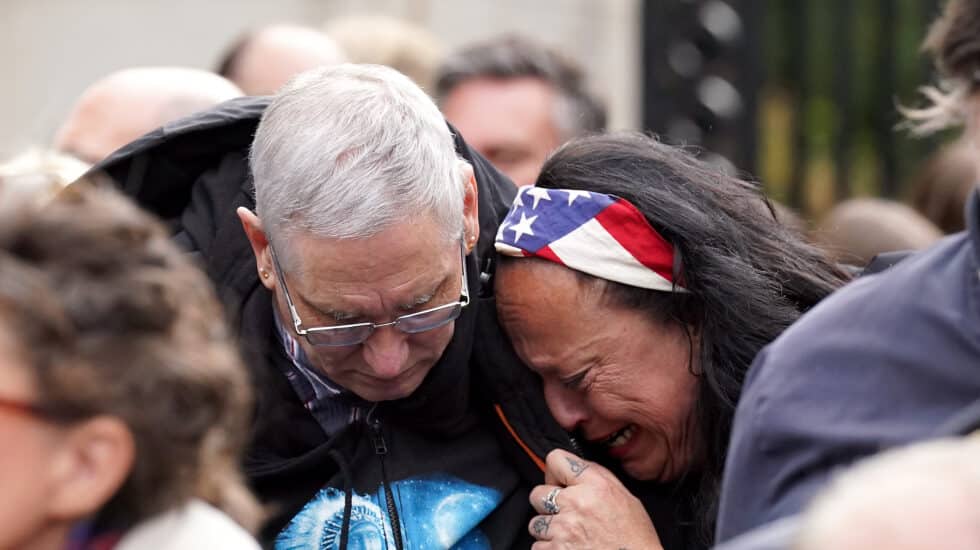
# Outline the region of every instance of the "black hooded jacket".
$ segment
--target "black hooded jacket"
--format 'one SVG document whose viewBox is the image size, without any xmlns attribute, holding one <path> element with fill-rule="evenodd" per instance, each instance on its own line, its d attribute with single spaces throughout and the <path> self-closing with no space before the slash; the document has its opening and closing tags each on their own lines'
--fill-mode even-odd
<svg viewBox="0 0 980 550">
<path fill-rule="evenodd" d="M 529 546 L 526 525 L 533 513 L 527 502 L 528 489 L 542 481 L 542 459 L 550 449 L 573 447 L 566 433 L 553 421 L 541 397 L 540 381 L 521 364 L 498 326 L 489 281 L 493 266 L 493 240 L 500 220 L 506 213 L 514 193 L 514 186 L 456 136 L 457 152 L 473 165 L 478 186 L 480 235 L 477 246 L 466 259 L 473 299 L 456 322 L 454 337 L 417 392 L 402 400 L 380 403 L 368 418 L 329 438 L 298 398 L 280 368 L 290 363 L 277 337 L 270 293 L 257 280 L 254 256 L 235 212 L 240 205 L 254 210 L 254 192 L 248 166 L 248 150 L 268 98 L 242 98 L 159 129 L 122 148 L 96 168 L 119 184 L 125 193 L 169 224 L 177 242 L 196 257 L 211 279 L 239 339 L 256 390 L 255 420 L 243 467 L 253 488 L 273 514 L 261 537 L 264 546 L 280 548 L 344 548 L 344 543 L 381 537 L 389 548 L 443 547 L 455 541 L 458 548 L 504 548 Z"/>
</svg>

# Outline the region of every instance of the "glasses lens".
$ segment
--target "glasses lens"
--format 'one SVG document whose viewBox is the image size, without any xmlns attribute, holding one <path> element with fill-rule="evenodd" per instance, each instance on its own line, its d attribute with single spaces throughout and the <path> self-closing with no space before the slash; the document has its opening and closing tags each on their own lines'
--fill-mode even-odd
<svg viewBox="0 0 980 550">
<path fill-rule="evenodd" d="M 461 313 L 462 305 L 458 303 L 401 317 L 396 321 L 396 325 L 402 332 L 413 334 L 435 329 L 445 325 L 457 319 Z"/>
<path fill-rule="evenodd" d="M 333 346 L 335 347 L 359 344 L 368 338 L 373 331 L 373 327 L 369 324 L 364 324 L 347 327 L 340 327 L 309 331 L 306 336 L 311 345 L 318 346 Z"/>
</svg>

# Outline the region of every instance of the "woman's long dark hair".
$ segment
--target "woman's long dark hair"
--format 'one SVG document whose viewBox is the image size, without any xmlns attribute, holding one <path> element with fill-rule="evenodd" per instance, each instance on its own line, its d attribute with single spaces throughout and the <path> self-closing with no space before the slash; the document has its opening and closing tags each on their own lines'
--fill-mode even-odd
<svg viewBox="0 0 980 550">
<path fill-rule="evenodd" d="M 690 293 L 666 293 L 602 281 L 607 287 L 606 296 L 616 303 L 649 311 L 658 321 L 677 322 L 686 328 L 698 359 L 695 373 L 700 379 L 700 393 L 691 425 L 697 427 L 693 444 L 703 465 L 703 481 L 694 502 L 700 530 L 707 541 L 711 541 L 719 488 L 735 408 L 744 378 L 756 354 L 806 311 L 846 281 L 848 277 L 796 231 L 776 221 L 774 210 L 757 185 L 737 179 L 695 158 L 691 153 L 638 133 L 613 133 L 574 139 L 560 148 L 545 162 L 536 184 L 541 187 L 585 190 L 616 195 L 635 205 L 661 235 L 675 247 L 675 277 Z"/>
</svg>

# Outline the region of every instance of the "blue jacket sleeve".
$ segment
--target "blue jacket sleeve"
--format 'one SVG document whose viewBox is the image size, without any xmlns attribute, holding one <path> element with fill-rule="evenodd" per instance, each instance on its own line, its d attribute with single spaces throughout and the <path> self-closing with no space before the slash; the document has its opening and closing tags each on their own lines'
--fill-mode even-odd
<svg viewBox="0 0 980 550">
<path fill-rule="evenodd" d="M 980 324 L 976 268 L 962 243 L 953 242 L 887 273 L 856 281 L 821 303 L 758 355 L 748 375 L 735 416 L 722 487 L 716 541 L 721 542 L 759 526 L 802 511 L 836 469 L 890 447 L 929 438 L 980 396 Z"/>
</svg>

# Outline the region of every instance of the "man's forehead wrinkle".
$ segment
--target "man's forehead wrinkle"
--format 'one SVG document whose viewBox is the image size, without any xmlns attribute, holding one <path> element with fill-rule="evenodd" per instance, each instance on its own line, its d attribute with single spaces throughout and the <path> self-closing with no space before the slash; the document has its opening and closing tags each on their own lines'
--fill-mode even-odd
<svg viewBox="0 0 980 550">
<path fill-rule="evenodd" d="M 315 309 L 317 315 L 335 317 L 359 317 L 384 320 L 443 295 L 461 276 L 459 243 L 434 242 L 438 234 L 430 224 L 414 220 L 398 227 L 390 227 L 373 236 L 353 239 L 319 237 L 314 233 L 295 231 L 282 244 L 284 252 L 281 256 L 291 256 L 295 261 L 283 268 L 290 292 L 301 298 L 293 300 L 305 305 L 305 309 Z"/>
<path fill-rule="evenodd" d="M 430 289 L 411 297 L 410 301 L 403 302 L 400 306 L 403 309 L 410 309 L 414 307 L 424 305 L 428 303 L 434 298 L 439 295 L 441 291 L 445 288 L 452 279 L 451 275 L 445 277 Z"/>
<path fill-rule="evenodd" d="M 445 275 L 437 282 L 433 283 L 429 273 L 418 272 L 411 274 L 411 279 L 400 285 L 388 286 L 383 281 L 375 282 L 368 282 L 361 278 L 352 279 L 349 283 L 338 283 L 328 277 L 315 277 L 308 273 L 302 284 L 304 301 L 322 312 L 335 317 L 351 317 L 385 311 L 410 308 L 427 302 L 451 281 L 451 275 Z"/>
</svg>

